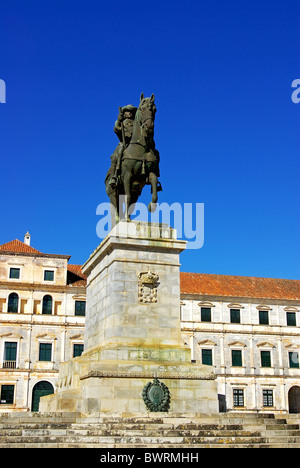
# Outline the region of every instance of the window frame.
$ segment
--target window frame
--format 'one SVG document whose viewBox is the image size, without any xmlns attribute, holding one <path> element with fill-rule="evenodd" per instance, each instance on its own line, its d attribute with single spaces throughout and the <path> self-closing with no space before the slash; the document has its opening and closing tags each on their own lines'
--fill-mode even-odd
<svg viewBox="0 0 300 468">
<path fill-rule="evenodd" d="M 269 369 L 273 367 L 272 362 L 272 352 L 271 350 L 261 349 L 260 352 L 260 362 L 261 368 L 265 369 Z M 266 358 L 268 352 L 269 360 L 270 365 L 263 365 L 264 363 L 264 361 Z"/>
<path fill-rule="evenodd" d="M 44 276 L 43 277 L 43 281 L 48 283 L 52 283 L 55 282 L 55 270 L 53 269 L 47 269 L 45 268 L 43 272 Z M 53 279 L 46 279 L 46 274 L 48 273 L 52 273 L 53 277 Z"/>
<path fill-rule="evenodd" d="M 15 314 L 19 313 L 20 307 L 20 299 L 19 294 L 18 294 L 15 292 L 10 292 L 7 298 L 7 313 L 15 313 Z M 10 308 L 10 297 L 13 296 L 13 295 L 17 297 L 17 308 L 16 312 L 15 310 L 13 311 L 9 310 Z"/>
<path fill-rule="evenodd" d="M 5 383 L 1 383 L 0 386 L 0 406 L 3 405 L 11 406 L 15 404 L 15 393 L 16 395 L 15 388 L 15 384 Z M 5 401 L 5 403 L 3 399 L 2 399 L 4 395 L 3 394 L 3 388 L 6 387 L 12 387 L 13 389 L 12 397 L 12 401 L 9 402 Z"/>
<path fill-rule="evenodd" d="M 4 345 L 3 362 L 8 361 L 13 361 L 17 362 L 18 350 L 18 342 L 16 341 L 4 341 Z M 15 355 L 14 359 L 11 359 L 11 356 L 6 356 L 11 353 Z M 10 357 L 10 359 L 7 359 L 7 357 Z M 15 346 L 12 346 L 13 345 Z"/>
<path fill-rule="evenodd" d="M 270 325 L 270 323 L 269 310 L 259 310 L 259 325 Z M 262 318 L 265 317 L 267 318 Z"/>
<path fill-rule="evenodd" d="M 202 347 L 201 350 L 201 361 L 202 365 L 212 366 L 214 365 L 213 350 L 212 348 L 208 348 Z M 205 361 L 204 356 L 205 353 L 209 353 L 209 355 L 210 363 L 203 362 Z"/>
<path fill-rule="evenodd" d="M 73 351 L 72 356 L 73 358 L 80 357 L 84 351 L 84 343 L 73 343 Z M 75 356 L 75 347 L 81 347 L 82 349 L 81 354 L 76 354 Z"/>
<path fill-rule="evenodd" d="M 20 280 L 21 276 L 21 268 L 19 267 L 13 266 L 9 268 L 9 279 L 12 280 Z M 17 277 L 13 276 L 12 275 L 13 270 L 14 272 L 18 271 L 18 275 Z"/>
<path fill-rule="evenodd" d="M 243 350 L 241 349 L 231 349 L 231 367 L 238 368 L 244 367 L 243 364 Z M 240 364 L 239 365 L 235 364 L 234 363 L 234 353 L 238 353 L 239 353 Z M 235 359 L 237 358 L 237 354 L 236 355 Z"/>
<path fill-rule="evenodd" d="M 41 362 L 53 362 L 53 343 L 47 342 L 39 342 L 39 350 L 38 361 Z M 50 355 L 51 353 L 50 359 L 41 359 L 41 357 L 43 357 L 41 353 L 42 353 L 42 347 L 45 347 L 43 351 L 44 353 L 48 352 L 45 350 L 47 349 L 46 346 L 48 347 L 48 351 L 50 348 Z"/>
<path fill-rule="evenodd" d="M 207 307 L 201 306 L 200 312 L 200 316 L 201 322 L 206 323 L 212 323 L 212 309 L 211 307 Z M 205 318 L 205 314 L 209 314 L 206 316 L 210 319 L 209 320 Z"/>
<path fill-rule="evenodd" d="M 233 324 L 241 324 L 241 310 L 237 308 L 230 308 L 230 323 Z M 237 313 L 238 317 L 238 321 L 237 321 L 233 319 L 234 313 Z"/>
<path fill-rule="evenodd" d="M 267 408 L 274 407 L 274 390 L 272 389 L 262 389 L 262 404 L 263 408 Z"/>
<path fill-rule="evenodd" d="M 300 368 L 299 359 L 299 352 L 297 351 L 289 351 L 288 353 L 289 369 L 298 369 Z M 293 355 L 297 355 L 297 362 L 294 362 L 293 359 Z"/>
<path fill-rule="evenodd" d="M 81 317 L 85 317 L 86 313 L 86 301 L 84 300 L 75 299 L 74 312 L 75 316 Z M 77 313 L 76 307 L 78 303 L 83 303 L 85 304 L 84 309 L 84 313 Z M 81 310 L 80 312 L 82 312 Z"/>
<path fill-rule="evenodd" d="M 286 320 L 287 326 L 296 327 L 297 325 L 297 321 L 296 312 L 287 311 L 286 314 Z M 290 322 L 293 316 L 292 323 L 288 323 Z"/>
<path fill-rule="evenodd" d="M 245 407 L 245 398 L 244 389 L 238 388 L 233 388 L 233 407 L 237 408 L 240 407 Z"/>
<path fill-rule="evenodd" d="M 42 305 L 41 309 L 42 315 L 53 315 L 53 308 L 54 304 L 53 297 L 51 295 L 47 294 L 45 296 L 44 294 L 42 301 Z M 51 313 L 49 312 L 50 310 L 50 308 L 47 309 L 48 305 L 44 310 L 44 304 L 45 298 L 51 298 Z M 45 309 L 45 313 L 44 311 Z"/>
</svg>

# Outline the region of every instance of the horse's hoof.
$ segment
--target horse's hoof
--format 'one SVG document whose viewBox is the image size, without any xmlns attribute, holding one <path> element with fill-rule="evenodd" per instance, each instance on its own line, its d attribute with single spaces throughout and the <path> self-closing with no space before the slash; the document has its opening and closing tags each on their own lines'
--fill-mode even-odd
<svg viewBox="0 0 300 468">
<path fill-rule="evenodd" d="M 148 207 L 148 211 L 152 213 L 156 211 L 157 205 L 156 203 L 151 203 L 153 202 L 149 203 Z"/>
</svg>

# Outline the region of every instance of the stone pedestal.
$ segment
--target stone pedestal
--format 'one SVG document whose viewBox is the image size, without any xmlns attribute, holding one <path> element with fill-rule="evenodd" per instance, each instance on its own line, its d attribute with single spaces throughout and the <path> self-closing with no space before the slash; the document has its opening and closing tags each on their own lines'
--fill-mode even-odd
<svg viewBox="0 0 300 468">
<path fill-rule="evenodd" d="M 210 367 L 191 363 L 191 350 L 182 343 L 180 327 L 180 271 L 179 255 L 185 248 L 185 242 L 177 240 L 175 231 L 166 225 L 131 222 L 120 222 L 92 254 L 82 269 L 87 276 L 87 309 L 85 335 L 85 351 L 83 355 L 61 365 L 59 379 L 59 388 L 57 394 L 42 398 L 41 408 L 45 411 L 80 411 L 88 414 L 96 412 L 123 413 L 139 413 L 148 411 L 142 396 L 144 387 L 156 378 L 168 387 L 170 394 L 170 411 L 178 413 L 198 412 L 207 413 L 218 413 L 217 385 Z"/>
</svg>

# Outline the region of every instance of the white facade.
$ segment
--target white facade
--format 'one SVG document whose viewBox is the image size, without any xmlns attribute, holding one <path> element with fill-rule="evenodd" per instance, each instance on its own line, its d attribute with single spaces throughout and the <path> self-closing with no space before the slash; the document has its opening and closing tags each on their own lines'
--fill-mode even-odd
<svg viewBox="0 0 300 468">
<path fill-rule="evenodd" d="M 270 300 L 266 301 L 251 299 L 227 298 L 200 296 L 196 299 L 182 294 L 181 310 L 182 328 L 187 345 L 191 346 L 193 359 L 205 364 L 211 359 L 210 363 L 217 377 L 220 400 L 223 409 L 230 411 L 289 412 L 289 390 L 300 385 L 299 357 L 300 353 L 300 304 L 290 300 L 274 301 Z M 201 308 L 211 309 L 211 321 L 201 321 Z M 241 323 L 231 323 L 239 319 Z M 210 319 L 206 314 L 203 319 Z M 240 312 L 233 312 L 231 317 L 231 310 Z"/>
<path fill-rule="evenodd" d="M 16 249 L 15 252 L 0 249 L 0 395 L 0 412 L 15 411 L 29 411 L 36 402 L 32 401 L 51 389 L 56 390 L 58 371 L 60 362 L 73 358 L 74 353 L 81 352 L 84 342 L 84 316 L 76 316 L 75 308 L 85 302 L 85 290 L 82 279 L 69 271 L 68 256 L 42 254 L 29 247 L 24 247 L 20 244 L 8 243 L 5 248 Z"/>
</svg>

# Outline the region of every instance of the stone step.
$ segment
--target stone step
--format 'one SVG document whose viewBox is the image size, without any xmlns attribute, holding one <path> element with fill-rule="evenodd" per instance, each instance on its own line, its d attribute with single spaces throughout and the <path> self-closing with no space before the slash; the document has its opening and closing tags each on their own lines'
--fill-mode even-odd
<svg viewBox="0 0 300 468">
<path fill-rule="evenodd" d="M 281 449 L 291 448 L 298 449 L 300 448 L 300 444 L 265 443 L 257 444 L 246 444 L 208 444 L 181 446 L 179 448 L 200 449 L 205 449 L 212 448 L 216 449 L 233 448 L 245 449 L 254 448 Z M 92 444 L 76 443 L 72 444 L 56 443 L 42 443 L 40 444 L 32 443 L 26 444 L 0 444 L 0 449 L 5 448 L 48 448 L 46 449 L 55 448 L 103 448 L 97 444 Z M 178 445 L 168 444 L 153 444 L 150 446 L 142 444 L 109 444 L 104 447 L 107 449 L 139 449 L 137 448 L 146 449 L 150 449 L 163 448 L 164 450 L 171 449 L 178 449 Z"/>
<path fill-rule="evenodd" d="M 289 430 L 295 430 L 299 429 L 299 425 L 297 424 L 279 424 L 275 425 L 271 424 L 273 425 L 266 425 L 266 430 L 284 430 L 282 431 Z"/>
<path fill-rule="evenodd" d="M 105 437 L 99 436 L 95 437 L 91 436 L 85 436 L 83 441 L 78 441 L 78 437 L 66 436 L 45 436 L 19 437 L 17 441 L 15 438 L 15 445 L 11 440 L 7 440 L 7 443 L 17 446 L 24 444 L 34 444 L 38 445 L 43 443 L 70 444 L 78 443 L 83 444 L 96 444 L 100 447 L 106 447 L 107 445 L 130 444 L 135 446 L 141 444 L 147 446 L 151 446 L 156 444 L 160 445 L 171 444 L 175 446 L 186 446 L 208 444 L 227 444 L 234 443 L 235 445 L 242 444 L 259 444 L 267 442 L 264 438 L 260 437 L 224 437 L 219 435 L 219 437 L 166 437 L 155 437 L 143 436 L 139 437 L 131 436 L 109 436 Z M 0 444 L 4 444 L 4 441 L 0 440 Z"/>
<path fill-rule="evenodd" d="M 104 422 L 133 421 L 153 423 L 158 422 L 162 423 L 167 422 L 178 421 L 187 422 L 204 421 L 208 423 L 218 421 L 237 421 L 242 420 L 260 422 L 280 421 L 280 420 L 285 421 L 286 417 L 278 418 L 278 419 L 267 417 L 264 415 L 241 415 L 235 416 L 224 413 L 221 415 L 198 415 L 198 414 L 187 416 L 181 415 L 177 416 L 172 413 L 165 413 L 161 416 L 162 413 L 147 413 L 146 415 L 142 415 L 139 413 L 127 416 L 117 415 L 108 415 L 101 413 L 103 414 L 97 415 L 93 414 L 89 416 L 84 416 L 77 418 L 81 423 L 88 422 Z"/>
<path fill-rule="evenodd" d="M 222 437 L 240 437 L 261 436 L 261 432 L 257 432 L 238 430 L 226 430 L 218 431 L 220 430 L 207 431 L 195 430 L 191 431 L 187 430 L 166 430 L 162 429 L 158 431 L 131 430 L 127 433 L 120 431 L 116 429 L 115 430 L 107 431 L 99 429 L 90 430 L 70 429 L 68 431 L 68 435 L 74 435 L 83 437 L 88 436 L 118 436 L 130 434 L 130 436 L 142 437 L 146 435 L 152 437 L 158 436 L 167 438 L 170 437 L 179 436 L 186 437 L 184 436 L 195 437 L 207 437 L 218 436 L 222 435 Z M 298 435 L 298 433 L 293 431 L 293 435 Z M 22 435 L 26 435 L 23 431 Z M 276 433 L 271 435 L 277 435 Z"/>
<path fill-rule="evenodd" d="M 0 416 L 0 448 L 38 448 L 76 448 L 94 447 L 117 448 L 218 448 L 244 448 L 248 447 L 275 448 L 285 448 L 300 447 L 300 431 L 299 418 L 272 417 L 268 415 L 226 414 L 209 416 L 196 414 L 177 417 L 173 414 L 127 415 L 123 417 L 119 415 L 111 416 L 99 414 L 81 418 L 75 413 L 71 415 L 59 414 L 54 415 L 34 413 Z"/>
</svg>

